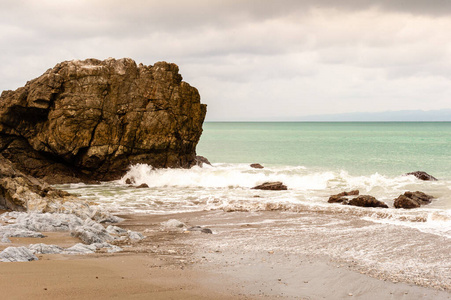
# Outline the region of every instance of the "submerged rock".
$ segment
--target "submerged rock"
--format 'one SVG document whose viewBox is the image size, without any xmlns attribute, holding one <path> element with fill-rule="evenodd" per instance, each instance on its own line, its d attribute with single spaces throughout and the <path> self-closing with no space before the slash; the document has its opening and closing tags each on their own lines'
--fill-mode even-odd
<svg viewBox="0 0 451 300">
<path fill-rule="evenodd" d="M 362 195 L 348 201 L 348 202 L 343 204 L 345 204 L 354 206 L 367 207 L 375 207 L 388 208 L 388 205 L 385 203 L 376 199 L 375 197 L 368 195 Z"/>
<path fill-rule="evenodd" d="M 261 164 L 257 163 L 254 163 L 250 165 L 251 168 L 262 169 L 264 168 Z"/>
<path fill-rule="evenodd" d="M 0 154 L 11 161 L 20 170 L 35 177 L 43 178 L 50 183 L 87 182 L 118 179 L 126 173 L 130 164 L 145 163 L 157 167 L 189 167 L 197 163 L 195 149 L 202 132 L 202 125 L 206 112 L 206 105 L 200 103 L 200 97 L 197 89 L 182 81 L 178 66 L 174 64 L 163 62 L 156 63 L 152 66 L 138 65 L 131 59 L 127 58 L 115 60 L 111 58 L 104 61 L 93 59 L 65 61 L 48 70 L 41 76 L 28 82 L 25 86 L 13 91 L 4 91 L 0 97 Z"/>
<path fill-rule="evenodd" d="M 38 258 L 34 255 L 32 251 L 25 247 L 8 247 L 0 253 L 0 261 L 5 262 L 25 262 L 29 261 L 38 260 Z"/>
<path fill-rule="evenodd" d="M 269 190 L 287 190 L 287 186 L 285 185 L 281 182 L 266 182 L 262 184 L 254 187 L 251 189 Z"/>
<path fill-rule="evenodd" d="M 432 196 L 419 191 L 413 192 L 408 191 L 401 195 L 394 200 L 394 207 L 397 208 L 403 208 L 408 209 L 421 207 L 419 206 L 424 205 L 431 203 L 431 202 L 434 197 Z"/>
<path fill-rule="evenodd" d="M 408 173 L 404 174 L 406 175 L 412 175 L 421 180 L 428 181 L 437 181 L 437 179 L 431 175 L 423 171 L 417 171 Z"/>
</svg>

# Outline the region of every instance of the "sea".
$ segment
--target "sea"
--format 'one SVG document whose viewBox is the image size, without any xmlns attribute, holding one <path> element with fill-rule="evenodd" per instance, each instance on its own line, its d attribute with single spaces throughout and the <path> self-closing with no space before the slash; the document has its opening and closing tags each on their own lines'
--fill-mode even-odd
<svg viewBox="0 0 451 300">
<path fill-rule="evenodd" d="M 196 154 L 206 157 L 212 164 L 188 169 L 154 169 L 151 165 L 140 164 L 130 166 L 130 170 L 122 179 L 97 185 L 71 184 L 58 186 L 114 212 L 131 213 L 168 214 L 172 213 L 209 210 L 242 211 L 276 210 L 293 211 L 309 209 L 358 215 L 365 219 L 377 222 L 410 227 L 446 238 L 451 238 L 451 122 L 205 122 Z M 326 202 L 330 195 L 357 189 L 363 195 L 371 195 L 387 204 L 390 209 L 350 207 Z M 435 197 L 430 205 L 411 210 L 393 208 L 394 199 L 407 191 L 422 191 Z M 289 188 L 285 191 L 264 191 L 251 188 L 268 181 L 281 181 Z M 423 181 L 405 173 L 421 170 L 433 175 L 439 181 Z M 137 189 L 126 184 L 126 178 L 133 178 L 137 185 L 146 183 L 150 188 Z M 250 167 L 250 163 L 259 163 L 265 167 L 257 170 Z"/>
<path fill-rule="evenodd" d="M 145 164 L 132 165 L 127 173 L 119 180 L 98 185 L 70 184 L 57 186 L 119 215 L 139 214 L 195 221 L 198 215 L 202 215 L 202 222 L 211 228 L 215 238 L 199 238 L 185 239 L 186 243 L 194 243 L 194 249 L 202 249 L 199 255 L 228 251 L 243 253 L 267 253 L 268 249 L 284 255 L 287 265 L 305 257 L 320 256 L 340 265 L 380 279 L 413 284 L 451 291 L 451 122 L 346 122 L 232 123 L 206 122 L 196 153 L 207 158 L 212 164 L 188 169 L 157 169 Z M 329 195 L 358 189 L 361 195 L 370 195 L 387 204 L 390 208 L 367 208 L 328 203 Z M 407 191 L 421 191 L 435 197 L 430 204 L 414 209 L 396 209 L 393 205 L 394 199 Z M 268 181 L 282 181 L 289 189 L 282 191 L 264 191 L 251 188 Z M 424 171 L 437 178 L 437 181 L 421 181 L 407 172 Z M 264 165 L 263 170 L 249 167 L 253 163 Z M 135 180 L 134 187 L 126 184 L 128 178 Z M 135 188 L 144 182 L 149 188 Z"/>
</svg>

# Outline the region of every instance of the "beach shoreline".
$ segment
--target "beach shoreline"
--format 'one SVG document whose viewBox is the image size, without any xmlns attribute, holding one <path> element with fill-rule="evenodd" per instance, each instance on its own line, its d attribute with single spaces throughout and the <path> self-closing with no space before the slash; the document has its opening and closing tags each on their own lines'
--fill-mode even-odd
<svg viewBox="0 0 451 300">
<path fill-rule="evenodd" d="M 39 255 L 40 261 L 24 263 L 0 263 L 0 288 L 10 300 L 28 297 L 35 299 L 46 299 L 67 298 L 71 299 L 95 297 L 99 299 L 116 298 L 139 299 L 249 299 L 346 299 L 350 298 L 365 299 L 450 299 L 449 278 L 442 278 L 442 287 L 423 287 L 395 276 L 391 278 L 382 272 L 374 273 L 357 258 L 354 263 L 332 255 L 326 255 L 320 251 L 312 251 L 308 246 L 320 246 L 313 235 L 318 235 L 313 228 L 322 224 L 308 224 L 313 221 L 302 213 L 286 213 L 278 211 L 246 212 L 204 211 L 161 215 L 121 215 L 125 220 L 118 226 L 143 233 L 147 237 L 139 242 L 119 245 L 125 250 L 117 254 L 99 253 L 79 256 L 59 255 Z M 66 234 L 59 233 L 35 242 L 66 243 L 72 239 Z M 185 228 L 161 226 L 170 219 L 176 219 L 186 224 Z M 214 234 L 206 234 L 199 231 L 186 231 L 191 225 L 211 229 Z M 33 241 L 17 238 L 11 242 L 26 244 Z M 292 245 L 306 244 L 305 251 Z M 295 220 L 303 220 L 297 225 Z M 357 228 L 363 224 L 353 224 Z M 320 233 L 318 239 L 323 239 Z"/>
</svg>

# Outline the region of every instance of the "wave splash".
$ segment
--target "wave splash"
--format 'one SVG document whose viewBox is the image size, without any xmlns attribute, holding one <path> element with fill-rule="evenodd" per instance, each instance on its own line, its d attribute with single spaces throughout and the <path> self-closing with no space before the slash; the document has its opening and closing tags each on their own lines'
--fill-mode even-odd
<svg viewBox="0 0 451 300">
<path fill-rule="evenodd" d="M 352 176 L 345 171 L 334 172 L 332 171 L 313 171 L 301 166 L 292 166 L 274 167 L 262 169 L 252 169 L 246 164 L 214 164 L 213 166 L 199 167 L 194 167 L 190 169 L 154 169 L 150 166 L 145 164 L 138 164 L 132 166 L 127 174 L 118 182 L 124 185 L 127 179 L 132 179 L 137 184 L 146 184 L 150 187 L 192 187 L 215 188 L 250 188 L 267 181 L 281 181 L 291 189 L 298 190 L 352 189 L 356 188 L 360 188 L 367 192 L 394 188 L 401 189 L 410 185 L 415 185 L 419 181 L 412 176 L 401 176 L 392 178 L 375 173 L 369 176 Z"/>
</svg>

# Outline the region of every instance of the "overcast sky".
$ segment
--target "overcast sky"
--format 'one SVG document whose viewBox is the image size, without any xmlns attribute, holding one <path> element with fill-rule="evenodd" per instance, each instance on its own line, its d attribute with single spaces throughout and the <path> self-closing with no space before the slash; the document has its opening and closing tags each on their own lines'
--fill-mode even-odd
<svg viewBox="0 0 451 300">
<path fill-rule="evenodd" d="M 96 58 L 100 59 L 128 57 L 148 65 L 162 60 L 178 64 L 185 81 L 198 88 L 203 102 L 208 105 L 207 120 L 293 120 L 299 116 L 356 112 L 373 112 L 393 110 L 431 110 L 451 108 L 451 1 L 447 0 L 323 0 L 248 0 L 141 1 L 137 0 L 2 0 L 0 6 L 0 90 L 15 89 L 41 74 L 62 60 Z"/>
</svg>

